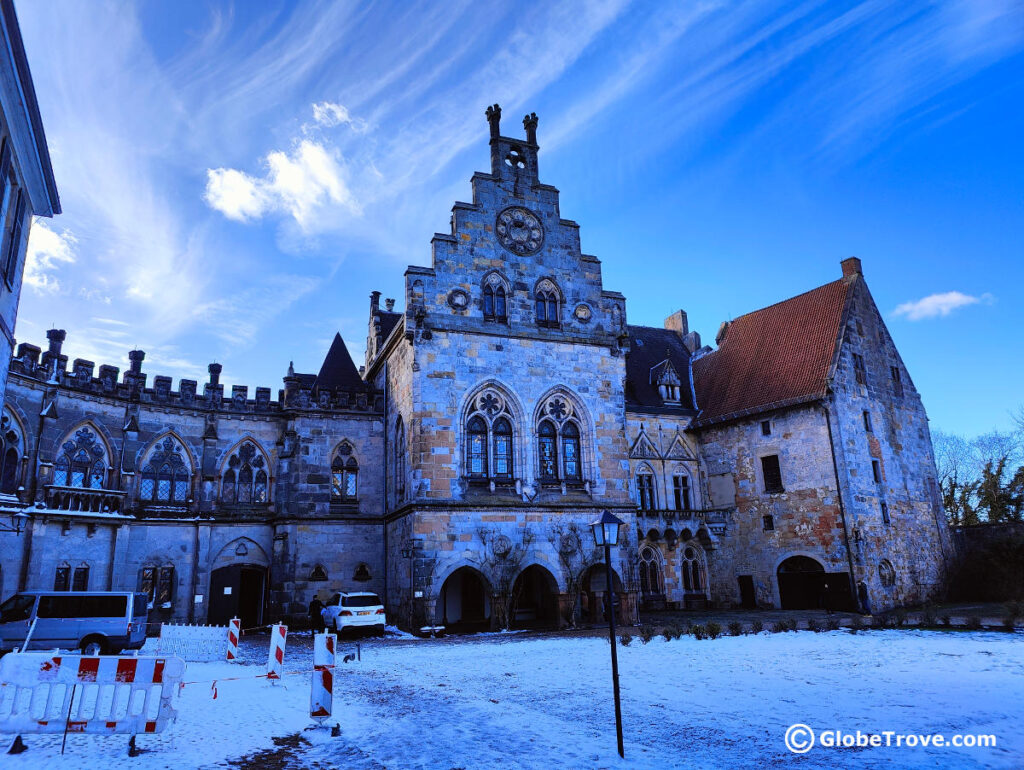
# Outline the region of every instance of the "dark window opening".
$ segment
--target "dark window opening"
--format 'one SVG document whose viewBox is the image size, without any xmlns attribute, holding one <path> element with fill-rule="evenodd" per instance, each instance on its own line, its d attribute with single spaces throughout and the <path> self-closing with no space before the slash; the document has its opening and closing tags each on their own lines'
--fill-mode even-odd
<svg viewBox="0 0 1024 770">
<path fill-rule="evenodd" d="M 543 480 L 554 480 L 558 478 L 557 461 L 557 434 L 551 422 L 544 420 L 538 428 L 538 453 L 540 461 L 540 475 Z"/>
<path fill-rule="evenodd" d="M 85 565 L 80 566 L 75 568 L 72 581 L 72 591 L 84 591 L 88 590 L 89 572 L 89 567 Z"/>
<path fill-rule="evenodd" d="M 902 384 L 900 371 L 897 366 L 891 366 L 890 368 L 893 390 L 894 395 L 901 398 L 904 394 L 904 389 Z"/>
<path fill-rule="evenodd" d="M 366 582 L 371 581 L 372 577 L 368 567 L 365 563 L 360 563 L 357 567 L 353 576 L 353 580 L 359 582 Z"/>
<path fill-rule="evenodd" d="M 690 510 L 691 506 L 689 482 L 688 476 L 680 473 L 673 476 L 673 489 L 675 506 L 676 510 Z"/>
<path fill-rule="evenodd" d="M 854 352 L 853 357 L 856 383 L 860 385 L 867 385 L 867 378 L 865 364 L 863 356 Z"/>
<path fill-rule="evenodd" d="M 493 441 L 493 451 L 494 477 L 501 480 L 509 480 L 513 478 L 512 429 L 510 422 L 502 416 L 494 422 L 492 427 Z"/>
<path fill-rule="evenodd" d="M 762 468 L 764 480 L 764 491 L 768 493 L 779 493 L 784 491 L 782 481 L 780 464 L 778 455 L 769 455 L 761 458 Z"/>
<path fill-rule="evenodd" d="M 763 436 L 770 436 L 772 432 L 771 429 L 771 424 L 769 420 L 761 421 L 761 432 Z"/>
<path fill-rule="evenodd" d="M 864 410 L 863 415 L 863 419 L 864 427 L 866 432 L 873 432 L 872 420 L 870 412 Z"/>
<path fill-rule="evenodd" d="M 888 506 L 886 502 L 882 502 L 880 505 L 883 523 L 888 524 L 890 523 L 890 518 Z"/>
<path fill-rule="evenodd" d="M 54 591 L 68 591 L 70 588 L 70 579 L 71 571 L 69 566 L 61 565 L 56 568 L 54 584 Z"/>
<path fill-rule="evenodd" d="M 642 472 L 637 475 L 637 487 L 639 499 L 639 507 L 643 510 L 650 511 L 655 509 L 655 496 L 653 479 L 653 475 L 648 472 Z"/>
<path fill-rule="evenodd" d="M 775 528 L 774 523 L 774 519 L 772 515 L 764 515 L 762 518 L 764 531 L 774 531 Z"/>
<path fill-rule="evenodd" d="M 576 481 L 581 480 L 582 472 L 580 460 L 580 441 L 579 432 L 574 423 L 568 422 L 562 427 L 562 450 L 565 479 Z"/>
<path fill-rule="evenodd" d="M 483 300 L 484 298 L 484 316 L 485 320 L 496 321 L 503 322 L 507 320 L 507 299 L 505 287 L 500 286 L 494 287 L 489 285 L 484 288 Z"/>
<path fill-rule="evenodd" d="M 882 482 L 882 476 L 880 462 L 877 460 L 872 460 L 872 467 L 873 481 L 877 484 Z"/>
<path fill-rule="evenodd" d="M 557 328 L 560 326 L 558 302 L 558 298 L 553 292 L 544 290 L 538 290 L 535 296 L 535 306 L 536 318 L 538 326 L 550 328 Z"/>
</svg>

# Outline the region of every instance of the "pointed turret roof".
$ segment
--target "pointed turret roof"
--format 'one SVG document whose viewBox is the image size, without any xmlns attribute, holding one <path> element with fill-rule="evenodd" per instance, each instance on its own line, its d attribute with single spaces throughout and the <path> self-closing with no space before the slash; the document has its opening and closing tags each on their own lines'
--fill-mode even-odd
<svg viewBox="0 0 1024 770">
<path fill-rule="evenodd" d="M 319 389 L 333 390 L 339 388 L 347 390 L 362 389 L 364 384 L 341 336 L 337 332 L 315 381 L 315 387 Z"/>
</svg>

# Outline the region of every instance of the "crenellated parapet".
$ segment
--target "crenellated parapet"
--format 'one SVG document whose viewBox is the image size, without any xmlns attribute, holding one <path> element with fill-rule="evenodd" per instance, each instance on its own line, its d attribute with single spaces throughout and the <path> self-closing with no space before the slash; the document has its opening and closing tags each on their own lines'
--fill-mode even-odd
<svg viewBox="0 0 1024 770">
<path fill-rule="evenodd" d="M 342 385 L 318 381 L 317 375 L 295 373 L 291 365 L 275 400 L 269 387 L 250 388 L 245 385 L 226 386 L 220 382 L 222 364 L 212 363 L 208 366 L 209 378 L 202 386 L 196 380 L 181 378 L 175 390 L 172 377 L 164 375 L 149 376 L 143 369 L 145 351 L 129 350 L 129 368 L 122 373 L 120 367 L 104 364 L 97 367 L 93 361 L 77 358 L 70 364 L 61 349 L 67 333 L 63 330 L 53 329 L 47 332 L 48 344 L 46 352 L 31 343 L 20 343 L 11 361 L 10 373 L 49 386 L 80 393 L 137 403 L 186 409 L 215 411 L 227 414 L 263 414 L 299 412 L 374 412 L 383 411 L 383 395 L 376 393 L 370 384 L 352 380 Z"/>
</svg>

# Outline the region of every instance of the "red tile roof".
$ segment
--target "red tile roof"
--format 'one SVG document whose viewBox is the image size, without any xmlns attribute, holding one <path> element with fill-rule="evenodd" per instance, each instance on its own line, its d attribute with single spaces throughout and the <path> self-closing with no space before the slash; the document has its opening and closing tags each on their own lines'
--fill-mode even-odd
<svg viewBox="0 0 1024 770">
<path fill-rule="evenodd" d="M 732 321 L 719 348 L 693 361 L 693 373 L 698 405 L 701 411 L 696 424 L 703 425 L 820 397 L 825 393 L 827 380 L 833 360 L 845 303 L 851 282 L 847 279 L 840 279 L 782 302 L 741 316 Z"/>
</svg>

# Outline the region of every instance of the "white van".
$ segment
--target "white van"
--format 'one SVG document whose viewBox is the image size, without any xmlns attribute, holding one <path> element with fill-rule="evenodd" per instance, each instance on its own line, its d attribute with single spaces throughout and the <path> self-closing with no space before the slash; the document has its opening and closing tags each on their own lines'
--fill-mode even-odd
<svg viewBox="0 0 1024 770">
<path fill-rule="evenodd" d="M 29 591 L 16 594 L 0 604 L 0 651 L 9 651 L 16 647 L 24 649 L 26 636 L 35 619 L 35 626 L 28 644 L 30 649 L 41 650 L 57 648 L 80 649 L 87 655 L 115 654 L 123 649 L 139 649 L 145 643 L 148 596 L 144 593 L 120 592 L 77 592 Z"/>
</svg>

